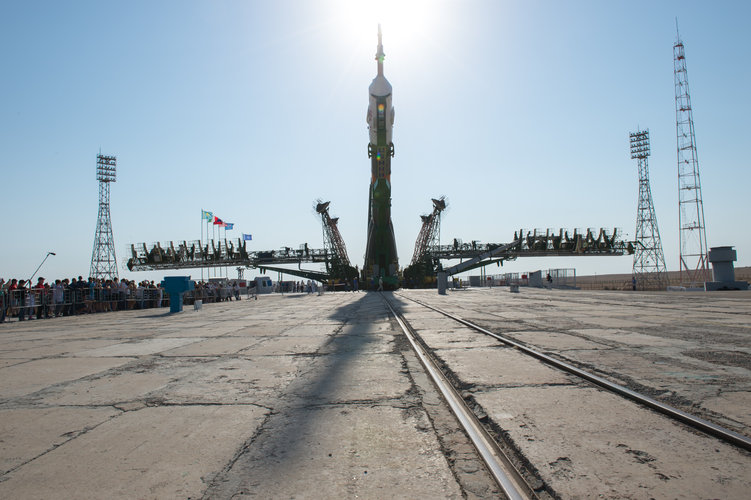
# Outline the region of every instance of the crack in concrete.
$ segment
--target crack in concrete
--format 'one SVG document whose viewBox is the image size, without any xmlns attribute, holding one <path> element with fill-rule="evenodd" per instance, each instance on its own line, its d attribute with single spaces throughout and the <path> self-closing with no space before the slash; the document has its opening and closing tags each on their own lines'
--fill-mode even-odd
<svg viewBox="0 0 751 500">
<path fill-rule="evenodd" d="M 48 449 L 33 457 L 5 471 L 0 474 L 0 482 L 6 481 L 11 473 L 32 462 L 44 456 L 62 446 L 110 421 L 121 416 L 124 412 L 119 413 L 108 417 L 102 421 L 95 425 L 90 426 L 86 426 L 82 429 L 78 431 L 73 431 L 63 434 L 62 436 L 70 435 L 70 438 L 60 443 L 54 444 Z"/>
</svg>

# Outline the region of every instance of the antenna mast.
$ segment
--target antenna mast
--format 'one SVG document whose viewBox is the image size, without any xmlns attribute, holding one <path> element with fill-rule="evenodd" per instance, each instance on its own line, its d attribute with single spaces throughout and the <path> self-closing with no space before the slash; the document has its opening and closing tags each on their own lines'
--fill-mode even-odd
<svg viewBox="0 0 751 500">
<path fill-rule="evenodd" d="M 674 56 L 674 74 L 676 109 L 677 150 L 679 200 L 680 266 L 680 279 L 682 284 L 693 287 L 702 286 L 709 278 L 707 262 L 707 244 L 698 160 L 684 49 L 683 43 L 678 36 L 673 48 Z"/>
</svg>

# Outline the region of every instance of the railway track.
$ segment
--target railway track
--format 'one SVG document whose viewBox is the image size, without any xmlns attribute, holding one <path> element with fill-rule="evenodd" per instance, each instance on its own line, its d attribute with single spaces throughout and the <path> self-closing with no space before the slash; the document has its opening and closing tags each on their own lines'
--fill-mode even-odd
<svg viewBox="0 0 751 500">
<path fill-rule="evenodd" d="M 495 442 L 449 381 L 449 377 L 440 370 L 440 365 L 433 357 L 428 346 L 419 338 L 414 329 L 399 311 L 384 294 L 383 298 L 435 383 L 457 416 L 500 487 L 509 498 L 536 498 L 534 490 L 525 482 L 523 476 L 513 467 L 513 459 L 504 455 L 501 451 L 501 447 Z M 618 396 L 661 414 L 668 418 L 747 452 L 751 451 L 751 441 L 748 437 L 666 404 L 597 375 L 578 368 L 572 364 L 526 346 L 512 339 L 489 330 L 458 316 L 402 294 L 393 294 L 401 299 L 408 300 L 454 321 L 479 333 L 493 338 L 504 345 L 556 369 L 576 377 Z"/>
<path fill-rule="evenodd" d="M 389 300 L 382 296 L 389 310 L 396 320 L 416 353 L 426 371 L 448 404 L 452 411 L 472 442 L 499 487 L 508 498 L 514 500 L 533 499 L 538 497 L 534 491 L 514 465 L 510 457 L 505 454 L 500 447 L 485 429 L 473 412 L 465 403 L 462 397 L 442 372 L 430 353 L 419 341 L 415 331 L 401 313 L 395 310 Z"/>
<path fill-rule="evenodd" d="M 661 413 L 674 420 L 679 421 L 695 429 L 715 437 L 723 441 L 751 452 L 751 439 L 745 436 L 696 416 L 678 409 L 620 385 L 594 374 L 578 368 L 573 365 L 528 347 L 505 336 L 493 332 L 453 314 L 403 295 L 399 296 L 439 313 L 480 333 L 492 337 L 506 345 L 514 348 L 526 355 L 536 358 L 546 364 L 592 383 L 606 390 Z"/>
</svg>

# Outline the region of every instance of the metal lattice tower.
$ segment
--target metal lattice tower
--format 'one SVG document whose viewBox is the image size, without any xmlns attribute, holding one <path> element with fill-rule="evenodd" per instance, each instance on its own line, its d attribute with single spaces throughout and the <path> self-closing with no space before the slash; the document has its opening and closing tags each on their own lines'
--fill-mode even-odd
<svg viewBox="0 0 751 500">
<path fill-rule="evenodd" d="M 679 36 L 673 48 L 674 56 L 674 74 L 676 109 L 679 204 L 680 262 L 680 278 L 682 283 L 695 286 L 709 280 L 707 260 L 707 244 L 698 160 L 685 59 L 684 46 Z"/>
<path fill-rule="evenodd" d="M 411 263 L 410 265 L 415 265 L 421 261 L 431 247 L 440 245 L 440 221 L 441 213 L 446 207 L 446 201 L 444 196 L 439 199 L 432 199 L 434 209 L 430 215 L 421 215 L 422 222 L 422 226 L 417 238 Z"/>
<path fill-rule="evenodd" d="M 110 213 L 110 183 L 116 181 L 116 157 L 98 154 L 96 176 L 99 183 L 99 203 L 98 216 L 93 248 L 90 273 L 90 277 L 105 279 L 113 279 L 118 277 L 115 249 Z"/>
<path fill-rule="evenodd" d="M 650 151 L 649 130 L 641 131 L 630 133 L 630 143 L 631 159 L 638 159 L 639 189 L 636 229 L 636 246 L 634 254 L 633 273 L 639 290 L 654 289 L 661 289 L 668 285 L 664 256 L 662 248 L 657 221 L 652 199 L 649 177 L 648 158 Z"/>
<path fill-rule="evenodd" d="M 323 225 L 323 244 L 327 251 L 331 253 L 331 259 L 327 264 L 328 271 L 340 277 L 345 276 L 349 279 L 350 269 L 349 256 L 347 256 L 347 248 L 337 225 L 339 221 L 339 217 L 332 218 L 329 214 L 329 206 L 330 200 L 324 203 L 319 200 L 316 204 L 316 211 L 321 217 L 321 221 Z"/>
</svg>

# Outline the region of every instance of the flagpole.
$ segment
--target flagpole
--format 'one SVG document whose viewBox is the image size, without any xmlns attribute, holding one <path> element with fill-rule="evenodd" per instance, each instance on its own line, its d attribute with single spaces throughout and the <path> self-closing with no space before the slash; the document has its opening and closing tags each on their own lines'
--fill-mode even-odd
<svg viewBox="0 0 751 500">
<path fill-rule="evenodd" d="M 201 241 L 203 237 L 203 223 L 205 218 L 203 209 L 201 209 L 201 228 L 200 226 L 201 235 L 199 241 L 199 246 L 201 245 Z M 204 270 L 202 266 L 201 268 L 201 281 L 205 280 L 204 279 Z"/>
</svg>

